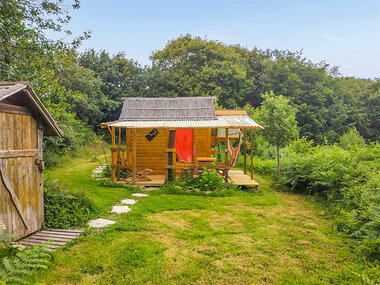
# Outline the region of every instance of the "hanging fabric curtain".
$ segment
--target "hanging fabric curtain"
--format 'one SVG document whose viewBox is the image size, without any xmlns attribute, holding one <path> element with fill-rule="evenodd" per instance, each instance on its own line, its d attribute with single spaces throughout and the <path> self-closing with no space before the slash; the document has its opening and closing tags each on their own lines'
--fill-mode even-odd
<svg viewBox="0 0 380 285">
<path fill-rule="evenodd" d="M 193 153 L 192 144 L 192 129 L 176 129 L 175 144 L 176 153 L 178 154 L 179 160 L 186 162 L 192 162 Z"/>
<path fill-rule="evenodd" d="M 239 130 L 239 139 L 237 147 L 234 148 L 231 143 L 230 140 L 231 139 L 228 139 L 229 151 L 230 159 L 232 167 L 233 166 L 237 166 L 237 165 L 239 161 L 240 152 L 240 148 L 242 141 L 242 132 L 243 131 Z"/>
</svg>

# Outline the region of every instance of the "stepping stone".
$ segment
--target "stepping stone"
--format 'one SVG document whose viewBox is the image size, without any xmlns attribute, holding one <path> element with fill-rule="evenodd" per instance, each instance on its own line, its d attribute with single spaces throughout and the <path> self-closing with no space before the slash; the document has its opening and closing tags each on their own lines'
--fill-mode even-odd
<svg viewBox="0 0 380 285">
<path fill-rule="evenodd" d="M 137 201 L 133 199 L 125 199 L 120 202 L 123 204 L 128 204 L 132 205 L 136 203 L 137 203 Z"/>
<path fill-rule="evenodd" d="M 155 187 L 147 187 L 140 189 L 143 191 L 157 191 L 161 190 L 161 188 Z"/>
<path fill-rule="evenodd" d="M 94 228 L 100 228 L 105 227 L 109 225 L 115 224 L 116 223 L 115 221 L 99 218 L 100 219 L 92 220 L 88 223 L 89 227 Z"/>
<path fill-rule="evenodd" d="M 132 194 L 132 196 L 137 197 L 147 197 L 148 195 L 147 194 L 139 193 L 136 193 Z"/>
<path fill-rule="evenodd" d="M 102 170 L 99 170 L 95 169 L 91 172 L 95 174 L 102 173 Z"/>
<path fill-rule="evenodd" d="M 127 206 L 113 206 L 113 207 L 111 211 L 111 212 L 119 214 L 123 213 L 127 213 L 131 211 L 132 209 Z"/>
</svg>

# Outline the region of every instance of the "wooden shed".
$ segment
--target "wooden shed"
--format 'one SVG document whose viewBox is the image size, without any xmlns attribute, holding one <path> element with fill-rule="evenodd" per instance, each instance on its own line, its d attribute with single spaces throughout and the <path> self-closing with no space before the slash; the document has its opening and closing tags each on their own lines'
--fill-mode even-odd
<svg viewBox="0 0 380 285">
<path fill-rule="evenodd" d="M 44 166 L 42 154 L 42 144 L 43 136 L 62 136 L 63 133 L 29 85 L 25 83 L 0 83 L 0 219 L 6 226 L 5 232 L 15 235 L 16 239 L 21 238 L 40 229 L 42 225 L 44 217 L 43 188 L 43 170 Z"/>
<path fill-rule="evenodd" d="M 247 176 L 247 153 L 251 158 L 252 163 L 252 151 L 248 154 L 247 147 L 251 145 L 247 140 L 247 129 L 252 140 L 252 130 L 263 128 L 256 123 L 247 115 L 245 110 L 215 110 L 215 97 L 182 97 L 180 98 L 124 98 L 122 111 L 117 121 L 100 124 L 102 128 L 108 128 L 112 136 L 111 159 L 111 178 L 112 182 L 120 181 L 120 169 L 126 169 L 131 172 L 130 179 L 125 181 L 132 184 L 155 185 L 161 185 L 172 178 L 174 179 L 184 170 L 194 171 L 215 162 L 217 168 L 223 175 L 226 183 L 233 181 L 237 184 L 254 186 L 259 184 L 253 178 L 251 168 L 251 177 Z M 231 141 L 238 139 L 241 143 L 244 155 L 244 171 L 230 171 L 233 156 L 228 153 L 228 149 L 235 150 L 231 146 Z M 224 144 L 223 161 L 216 162 L 215 155 L 211 155 L 220 144 Z"/>
</svg>

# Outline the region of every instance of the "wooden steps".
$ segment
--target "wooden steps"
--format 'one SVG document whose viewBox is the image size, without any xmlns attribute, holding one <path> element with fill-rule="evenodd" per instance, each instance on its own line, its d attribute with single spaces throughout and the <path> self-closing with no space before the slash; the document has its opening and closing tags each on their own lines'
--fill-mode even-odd
<svg viewBox="0 0 380 285">
<path fill-rule="evenodd" d="M 253 180 L 241 170 L 229 170 L 228 174 L 230 177 L 229 182 L 234 182 L 234 184 L 239 186 L 254 187 L 259 187 L 259 183 L 254 180 Z"/>
<path fill-rule="evenodd" d="M 18 241 L 19 244 L 26 246 L 35 246 L 49 241 L 51 247 L 54 249 L 65 244 L 70 241 L 80 236 L 83 232 L 83 230 L 79 230 L 57 229 L 50 229 L 48 230 L 44 230 L 36 232 Z"/>
</svg>

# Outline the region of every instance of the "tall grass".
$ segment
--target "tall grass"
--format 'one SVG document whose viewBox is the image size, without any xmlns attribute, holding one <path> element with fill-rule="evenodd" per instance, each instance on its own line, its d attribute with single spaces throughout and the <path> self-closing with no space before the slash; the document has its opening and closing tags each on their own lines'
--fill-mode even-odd
<svg viewBox="0 0 380 285">
<path fill-rule="evenodd" d="M 313 142 L 301 139 L 295 141 L 282 151 L 282 173 L 280 183 L 290 191 L 315 196 L 326 205 L 325 215 L 330 217 L 339 231 L 359 242 L 358 248 L 363 257 L 373 260 L 380 256 L 380 156 L 380 146 L 373 143 L 369 145 L 358 144 L 343 148 L 339 145 L 313 146 Z M 275 176 L 275 161 L 256 158 L 254 162 L 254 172 Z"/>
</svg>

